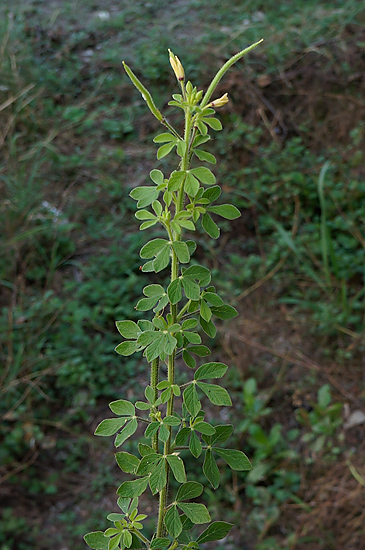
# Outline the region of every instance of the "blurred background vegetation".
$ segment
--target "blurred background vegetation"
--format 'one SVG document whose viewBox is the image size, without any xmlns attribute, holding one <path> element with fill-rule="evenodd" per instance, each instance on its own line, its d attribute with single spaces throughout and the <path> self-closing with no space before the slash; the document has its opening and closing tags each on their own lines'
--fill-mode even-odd
<svg viewBox="0 0 365 550">
<path fill-rule="evenodd" d="M 235 424 L 235 444 L 249 455 L 255 467 L 251 473 L 227 473 L 221 489 L 205 493 L 214 517 L 238 524 L 217 550 L 362 550 L 365 533 L 364 393 L 365 276 L 364 81 L 365 7 L 359 0 L 226 0 L 143 1 L 109 0 L 1 0 L 0 21 L 0 385 L 0 550 L 80 550 L 86 547 L 81 538 L 86 531 L 104 528 L 106 514 L 115 509 L 115 491 L 122 474 L 113 463 L 112 443 L 91 436 L 110 399 L 135 398 L 148 377 L 143 361 L 117 356 L 112 349 L 120 341 L 113 322 L 119 319 L 137 319 L 134 306 L 147 279 L 139 270 L 138 252 L 146 237 L 138 232 L 128 191 L 146 181 L 149 170 L 156 166 L 156 149 L 150 140 L 160 130 L 120 67 L 123 58 L 151 89 L 157 105 L 169 116 L 168 100 L 177 87 L 166 56 L 169 46 L 182 60 L 188 77 L 201 88 L 207 87 L 213 74 L 229 56 L 264 36 L 266 42 L 230 71 L 216 94 L 228 92 L 231 102 L 219 112 L 225 129 L 217 135 L 211 149 L 219 158 L 217 174 L 227 200 L 241 209 L 242 218 L 224 225 L 221 239 L 213 245 L 200 234 L 197 258 L 213 270 L 219 292 L 239 310 L 241 316 L 224 327 L 212 345 L 214 356 L 232 365 L 227 380 L 235 397 L 233 409 L 223 413 Z M 146 500 L 145 509 L 153 514 L 154 502 Z"/>
</svg>

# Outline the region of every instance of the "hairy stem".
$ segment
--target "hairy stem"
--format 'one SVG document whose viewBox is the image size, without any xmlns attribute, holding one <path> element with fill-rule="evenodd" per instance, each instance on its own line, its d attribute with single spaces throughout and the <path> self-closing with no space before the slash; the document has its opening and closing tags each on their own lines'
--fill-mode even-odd
<svg viewBox="0 0 365 550">
<path fill-rule="evenodd" d="M 150 384 L 154 392 L 154 400 L 155 402 L 158 398 L 158 391 L 157 386 L 159 379 L 159 358 L 156 358 L 151 364 L 151 377 Z M 158 439 L 158 434 L 156 433 L 152 440 L 152 448 L 154 449 L 157 454 L 159 450 Z M 156 408 L 154 408 L 154 412 L 158 412 Z"/>
<path fill-rule="evenodd" d="M 157 537 L 162 537 L 164 532 L 163 522 L 166 509 L 169 482 L 168 481 L 170 468 L 166 462 L 167 483 L 160 493 L 159 498 L 159 507 L 157 533 Z M 189 165 L 189 148 L 191 140 L 191 114 L 188 107 L 185 112 L 185 122 L 184 141 L 186 145 L 185 152 L 180 164 L 181 170 L 187 170 Z M 168 380 L 172 386 L 175 382 L 175 350 L 168 358 Z M 171 282 L 178 278 L 179 268 L 179 262 L 174 250 L 172 250 L 171 275 Z M 179 213 L 184 207 L 184 184 L 183 182 L 178 192 L 175 210 L 175 215 Z M 172 435 L 172 429 L 170 425 L 169 430 L 169 437 L 164 446 L 164 456 L 168 455 L 171 451 Z M 167 408 L 166 413 L 168 416 L 173 414 L 174 406 L 174 396 L 173 391 L 167 403 Z M 172 318 L 172 323 L 177 322 L 177 304 L 170 304 L 170 311 Z M 180 241 L 181 235 L 173 231 L 172 234 L 169 230 L 169 236 L 172 241 Z"/>
</svg>

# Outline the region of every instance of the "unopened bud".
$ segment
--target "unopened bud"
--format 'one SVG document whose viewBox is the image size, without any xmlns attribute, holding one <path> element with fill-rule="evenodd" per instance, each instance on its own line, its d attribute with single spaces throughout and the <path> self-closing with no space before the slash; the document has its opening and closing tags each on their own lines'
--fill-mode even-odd
<svg viewBox="0 0 365 550">
<path fill-rule="evenodd" d="M 228 93 L 225 93 L 224 95 L 208 104 L 207 107 L 211 107 L 216 108 L 220 107 L 224 105 L 229 101 L 228 97 Z"/>
<path fill-rule="evenodd" d="M 185 79 L 185 75 L 183 67 L 178 57 L 174 55 L 171 51 L 172 50 L 168 50 L 169 52 L 169 57 L 170 63 L 177 79 L 177 80 L 181 82 Z"/>
</svg>

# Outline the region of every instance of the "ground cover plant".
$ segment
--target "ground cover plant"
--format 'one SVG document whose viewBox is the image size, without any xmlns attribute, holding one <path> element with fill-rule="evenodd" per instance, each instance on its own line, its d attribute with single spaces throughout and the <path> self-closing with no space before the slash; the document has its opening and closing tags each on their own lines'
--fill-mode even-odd
<svg viewBox="0 0 365 550">
<path fill-rule="evenodd" d="M 363 394 L 364 304 L 363 251 L 364 190 L 363 165 L 363 15 L 358 1 L 292 2 L 206 2 L 191 0 L 174 4 L 114 1 L 13 2 L 3 0 L 0 7 L 0 118 L 1 122 L 0 185 L 0 372 L 0 507 L 0 549 L 86 548 L 81 536 L 105 524 L 105 510 L 113 510 L 121 470 L 110 462 L 110 438 L 91 437 L 116 389 L 134 403 L 136 387 L 149 384 L 144 364 L 137 354 L 124 359 L 111 351 L 120 341 L 114 325 L 115 318 L 139 320 L 144 315 L 133 308 L 144 287 L 138 252 L 145 242 L 145 234 L 136 230 L 133 201 L 127 196 L 135 186 L 146 185 L 145 175 L 155 167 L 155 146 L 151 143 L 161 123 L 144 115 L 144 101 L 122 70 L 121 59 L 139 70 L 157 105 L 174 126 L 180 123 L 165 91 L 175 85 L 165 57 L 171 44 L 175 53 L 184 55 L 185 71 L 206 90 L 214 69 L 243 47 L 265 35 L 265 42 L 228 73 L 216 96 L 229 92 L 230 102 L 218 111 L 224 127 L 204 148 L 219 160 L 213 171 L 223 187 L 223 196 L 241 210 L 241 217 L 230 221 L 220 219 L 221 237 L 213 241 L 197 226 L 195 261 L 210 269 L 219 295 L 241 313 L 213 338 L 204 337 L 214 360 L 231 365 L 225 379 L 234 407 L 217 409 L 222 423 L 238 424 L 228 446 L 246 451 L 254 467 L 250 473 L 221 468 L 221 487 L 213 492 L 202 473 L 196 480 L 206 486 L 200 501 L 208 506 L 212 518 L 235 524 L 221 548 L 321 550 L 361 547 L 364 523 L 362 497 Z M 153 517 L 153 500 L 143 494 L 140 505 Z M 187 472 L 195 468 L 195 459 L 184 456 Z M 137 455 L 138 450 L 129 439 L 124 450 Z M 147 230 L 151 237 L 161 237 L 155 226 Z M 161 171 L 168 171 L 168 157 L 161 160 Z M 147 530 L 152 536 L 154 524 L 147 519 Z M 136 33 L 139 22 L 144 21 L 144 33 Z"/>
</svg>

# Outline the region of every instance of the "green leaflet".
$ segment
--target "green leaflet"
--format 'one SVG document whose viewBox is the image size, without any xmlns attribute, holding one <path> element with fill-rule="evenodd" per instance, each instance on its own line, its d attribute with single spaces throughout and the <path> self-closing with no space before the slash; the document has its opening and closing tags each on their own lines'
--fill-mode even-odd
<svg viewBox="0 0 365 550">
<path fill-rule="evenodd" d="M 119 534 L 118 534 L 109 541 L 108 550 L 114 550 L 118 547 L 120 542 L 122 538 L 122 533 L 121 533 Z"/>
<path fill-rule="evenodd" d="M 135 213 L 136 220 L 137 219 L 141 221 L 150 220 L 156 220 L 156 216 L 155 216 L 150 212 L 146 210 L 140 210 Z"/>
<path fill-rule="evenodd" d="M 159 300 L 159 297 L 152 297 L 150 298 L 143 298 L 139 300 L 136 306 L 136 309 L 140 311 L 147 311 L 152 309 L 156 304 Z"/>
<path fill-rule="evenodd" d="M 159 170 L 157 169 L 153 169 L 150 173 L 150 177 L 153 182 L 157 185 L 162 185 L 164 181 L 164 177 L 163 173 Z"/>
<path fill-rule="evenodd" d="M 225 320 L 227 320 L 236 317 L 238 314 L 237 310 L 233 307 L 228 305 L 224 305 L 222 306 L 216 307 L 212 307 L 211 309 L 213 314 L 220 319 Z"/>
<path fill-rule="evenodd" d="M 186 172 L 186 176 L 184 188 L 185 192 L 191 197 L 195 197 L 197 195 L 200 185 L 199 187 L 199 182 L 197 178 L 195 177 L 191 171 Z"/>
<path fill-rule="evenodd" d="M 156 494 L 156 493 L 161 491 L 166 485 L 167 481 L 167 475 L 165 461 L 163 458 L 157 464 L 153 470 L 150 476 L 149 483 L 152 494 Z"/>
<path fill-rule="evenodd" d="M 215 156 L 208 152 L 204 151 L 200 149 L 194 149 L 194 153 L 201 161 L 205 161 L 212 164 L 216 164 L 217 161 L 216 160 Z"/>
<path fill-rule="evenodd" d="M 170 432 L 168 428 L 165 424 L 161 424 L 160 427 L 158 436 L 159 440 L 165 443 L 167 442 L 170 434 Z M 171 388 L 169 388 L 169 398 L 171 394 Z"/>
<path fill-rule="evenodd" d="M 130 339 L 136 339 L 140 330 L 138 326 L 135 322 L 127 320 L 125 321 L 117 321 L 116 324 L 117 329 L 121 335 L 125 338 Z"/>
<path fill-rule="evenodd" d="M 201 533 L 197 540 L 197 544 L 202 544 L 208 542 L 219 540 L 225 538 L 233 526 L 234 525 L 229 523 L 218 521 L 212 523 L 206 530 Z"/>
<path fill-rule="evenodd" d="M 198 381 L 197 385 L 206 395 L 211 402 L 216 405 L 221 406 L 231 406 L 232 404 L 231 399 L 226 389 L 220 386 Z"/>
<path fill-rule="evenodd" d="M 185 294 L 188 299 L 193 300 L 198 300 L 200 295 L 200 291 L 199 284 L 195 283 L 193 279 L 185 276 L 185 273 L 184 275 L 181 279 L 181 283 L 184 289 Z"/>
<path fill-rule="evenodd" d="M 169 426 L 179 426 L 181 423 L 181 419 L 175 416 L 173 416 L 169 415 L 171 416 L 167 416 L 163 419 L 163 423 Z"/>
<path fill-rule="evenodd" d="M 109 407 L 113 413 L 119 416 L 134 416 L 135 414 L 135 408 L 133 404 L 128 401 L 124 400 L 120 400 L 109 403 Z"/>
<path fill-rule="evenodd" d="M 99 436 L 108 436 L 113 435 L 125 424 L 128 419 L 126 418 L 113 418 L 111 419 L 106 419 L 101 422 L 97 427 L 94 433 Z"/>
<path fill-rule="evenodd" d="M 203 122 L 209 126 L 214 130 L 218 131 L 222 130 L 222 126 L 221 122 L 217 119 L 212 117 L 206 118 L 208 117 L 204 117 L 202 120 Z"/>
<path fill-rule="evenodd" d="M 176 480 L 180 483 L 185 483 L 186 481 L 186 475 L 183 461 L 182 460 L 179 456 L 175 455 L 167 455 L 166 459 L 171 469 Z"/>
<path fill-rule="evenodd" d="M 212 312 L 210 308 L 205 301 L 205 300 L 202 299 L 200 303 L 200 314 L 203 319 L 207 322 L 209 322 L 210 321 L 212 316 Z"/>
<path fill-rule="evenodd" d="M 173 192 L 178 191 L 180 188 L 186 176 L 186 172 L 184 171 L 173 171 L 169 179 L 168 186 L 168 191 Z"/>
<path fill-rule="evenodd" d="M 222 449 L 214 448 L 214 450 L 232 469 L 240 471 L 247 470 L 252 470 L 252 466 L 248 458 L 242 451 L 229 449 Z"/>
<path fill-rule="evenodd" d="M 148 259 L 152 258 L 160 252 L 170 244 L 167 240 L 159 238 L 157 238 L 150 241 L 143 246 L 140 252 L 140 256 L 144 259 Z"/>
<path fill-rule="evenodd" d="M 211 436 L 215 434 L 215 430 L 214 427 L 209 424 L 205 422 L 196 422 L 198 423 L 194 423 L 194 430 L 195 430 L 205 435 Z"/>
<path fill-rule="evenodd" d="M 125 356 L 129 356 L 133 354 L 137 349 L 137 343 L 134 341 L 125 341 L 127 342 L 123 342 L 117 346 L 116 345 L 115 351 L 119 354 Z"/>
<path fill-rule="evenodd" d="M 233 431 L 233 426 L 231 425 L 219 425 L 214 427 L 216 431 L 215 434 L 210 439 L 209 443 L 213 445 L 214 444 L 220 442 L 225 442 L 231 435 Z"/>
<path fill-rule="evenodd" d="M 163 143 L 176 141 L 176 137 L 169 133 L 164 133 L 157 135 L 153 140 L 154 143 Z"/>
<path fill-rule="evenodd" d="M 213 185 L 216 183 L 216 179 L 214 175 L 208 168 L 204 167 L 198 167 L 200 168 L 195 168 L 191 170 L 190 169 L 190 173 L 203 183 L 209 185 Z"/>
<path fill-rule="evenodd" d="M 208 285 L 211 279 L 211 275 L 209 269 L 198 265 L 194 265 L 189 267 L 183 271 L 183 275 L 185 279 L 190 279 L 198 281 L 202 287 Z"/>
<path fill-rule="evenodd" d="M 210 449 L 206 451 L 205 459 L 203 465 L 203 472 L 206 477 L 211 484 L 215 490 L 219 485 L 220 479 L 220 474 L 215 460 Z"/>
<path fill-rule="evenodd" d="M 143 290 L 144 295 L 148 297 L 148 298 L 155 297 L 159 298 L 163 296 L 165 294 L 165 290 L 164 289 L 161 285 L 157 284 L 150 284 L 152 285 L 147 285 Z"/>
<path fill-rule="evenodd" d="M 167 245 L 157 254 L 155 259 L 153 262 L 153 270 L 157 273 L 161 271 L 170 264 L 170 246 Z"/>
<path fill-rule="evenodd" d="M 184 321 L 183 320 L 182 327 L 181 325 L 182 330 L 190 330 L 196 328 L 198 325 L 198 321 L 195 319 L 188 319 Z"/>
<path fill-rule="evenodd" d="M 218 362 L 210 362 L 200 366 L 195 373 L 194 378 L 196 380 L 200 380 L 212 378 L 219 378 L 223 377 L 226 372 L 228 368 L 225 364 Z"/>
<path fill-rule="evenodd" d="M 132 419 L 115 438 L 115 446 L 118 447 L 124 443 L 130 436 L 134 434 L 137 429 L 138 425 L 137 419 L 133 418 Z"/>
<path fill-rule="evenodd" d="M 142 187 L 137 187 L 133 189 L 130 193 L 131 198 L 137 201 L 137 208 L 143 208 L 150 205 L 158 198 L 160 191 L 156 187 L 148 186 L 140 186 Z"/>
<path fill-rule="evenodd" d="M 198 134 L 195 138 L 193 144 L 194 147 L 197 147 L 205 143 L 211 139 L 209 135 L 205 136 L 201 135 Z"/>
<path fill-rule="evenodd" d="M 180 534 L 182 530 L 182 525 L 177 509 L 176 505 L 174 505 L 166 512 L 164 520 L 167 531 L 173 538 L 177 538 Z"/>
<path fill-rule="evenodd" d="M 157 159 L 159 160 L 163 158 L 169 154 L 174 148 L 177 144 L 177 141 L 173 142 L 167 143 L 164 145 L 163 145 L 158 149 L 157 154 Z"/>
<path fill-rule="evenodd" d="M 121 470 L 126 473 L 135 473 L 139 465 L 140 461 L 138 458 L 127 452 L 123 451 L 115 454 L 116 461 Z"/>
<path fill-rule="evenodd" d="M 179 502 L 199 497 L 203 491 L 203 487 L 200 483 L 192 481 L 185 483 L 179 487 L 176 497 L 176 501 Z"/>
<path fill-rule="evenodd" d="M 202 296 L 206 302 L 207 302 L 213 306 L 218 307 L 225 304 L 224 303 L 223 300 L 216 294 L 212 292 L 203 291 L 205 292 L 202 295 Z"/>
<path fill-rule="evenodd" d="M 212 321 L 206 322 L 200 315 L 199 321 L 201 326 L 203 330 L 209 337 L 214 338 L 216 334 L 216 328 Z"/>
<path fill-rule="evenodd" d="M 203 228 L 208 235 L 212 238 L 214 239 L 218 239 L 220 235 L 220 230 L 208 213 L 204 213 L 202 217 L 202 224 Z"/>
<path fill-rule="evenodd" d="M 179 278 L 174 280 L 169 284 L 167 291 L 168 296 L 171 303 L 174 304 L 178 303 L 181 300 L 182 296 L 181 284 L 181 280 Z"/>
<path fill-rule="evenodd" d="M 210 522 L 211 518 L 209 513 L 205 505 L 197 503 L 186 503 L 178 502 L 177 506 L 179 507 L 182 512 L 186 514 L 187 517 L 195 524 L 202 524 Z"/>
<path fill-rule="evenodd" d="M 185 363 L 189 368 L 195 368 L 196 366 L 196 362 L 195 360 L 189 352 L 185 349 L 184 348 L 182 355 L 183 360 Z"/>
<path fill-rule="evenodd" d="M 206 189 L 203 194 L 203 198 L 209 200 L 210 203 L 214 202 L 216 200 L 220 197 L 221 193 L 221 189 L 220 186 L 213 186 L 213 187 Z"/>
<path fill-rule="evenodd" d="M 122 497 L 129 498 L 133 498 L 141 496 L 146 489 L 149 481 L 149 476 L 147 476 L 142 478 L 131 481 L 127 481 L 121 484 L 117 490 L 117 494 Z"/>
<path fill-rule="evenodd" d="M 93 532 L 89 533 L 83 537 L 86 543 L 91 549 L 96 550 L 108 550 L 108 546 L 109 540 L 108 538 L 104 536 L 104 533 L 100 531 L 96 532 Z"/>
<path fill-rule="evenodd" d="M 183 427 L 178 433 L 175 441 L 176 445 L 185 445 L 191 433 L 191 429 L 187 427 Z"/>
<path fill-rule="evenodd" d="M 202 445 L 198 437 L 195 432 L 196 431 L 191 431 L 190 439 L 189 444 L 189 449 L 192 455 L 196 458 L 197 458 L 201 455 L 202 449 Z"/>
<path fill-rule="evenodd" d="M 186 407 L 189 413 L 194 417 L 197 415 L 201 408 L 201 404 L 196 391 L 195 384 L 191 384 L 184 390 L 183 395 L 183 400 Z"/>
<path fill-rule="evenodd" d="M 188 263 L 190 260 L 190 255 L 188 247 L 186 243 L 184 242 L 178 241 L 174 241 L 176 242 L 172 242 L 172 248 L 176 255 L 180 263 Z"/>
<path fill-rule="evenodd" d="M 241 214 L 240 212 L 235 206 L 227 204 L 223 204 L 223 205 L 212 206 L 208 208 L 209 211 L 219 215 L 224 218 L 230 220 L 237 219 Z"/>
<path fill-rule="evenodd" d="M 190 346 L 186 349 L 191 353 L 193 353 L 199 356 L 200 357 L 205 357 L 210 354 L 210 351 L 208 347 L 203 345 L 192 345 L 194 346 Z"/>
</svg>

